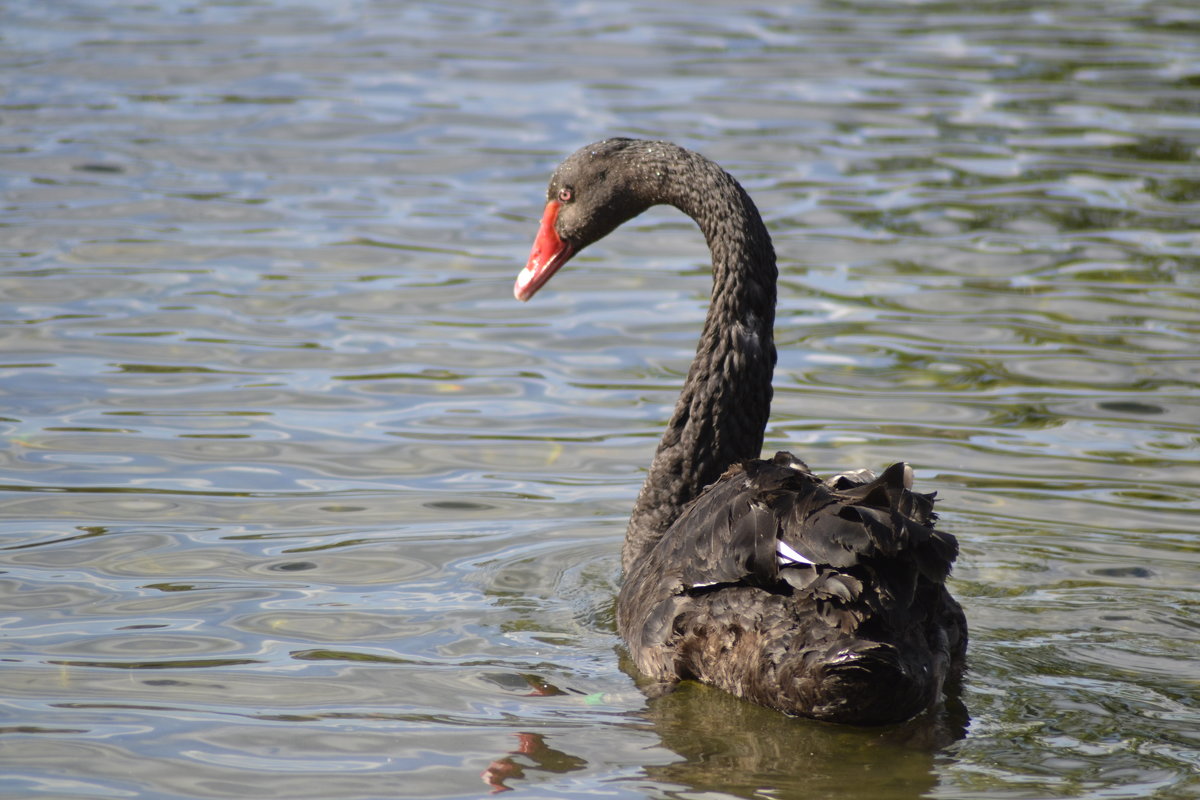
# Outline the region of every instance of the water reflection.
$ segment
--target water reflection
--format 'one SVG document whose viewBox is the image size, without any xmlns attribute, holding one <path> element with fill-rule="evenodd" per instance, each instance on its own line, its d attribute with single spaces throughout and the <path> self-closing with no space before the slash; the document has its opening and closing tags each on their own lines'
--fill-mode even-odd
<svg viewBox="0 0 1200 800">
<path fill-rule="evenodd" d="M 896 800 L 926 796 L 939 783 L 934 766 L 940 750 L 965 737 L 969 720 L 956 686 L 944 705 L 902 725 L 876 729 L 832 725 L 784 716 L 700 684 L 686 681 L 675 690 L 651 699 L 644 715 L 666 746 L 680 755 L 683 760 L 663 766 L 649 766 L 646 771 L 657 780 L 690 787 L 700 792 L 723 792 L 739 797 L 805 798 L 848 795 Z"/>
<path fill-rule="evenodd" d="M 966 736 L 970 722 L 958 681 L 948 686 L 945 703 L 901 725 L 868 728 L 834 725 L 785 716 L 699 683 L 684 682 L 664 692 L 659 685 L 641 684 L 649 699 L 644 711 L 628 715 L 620 725 L 649 731 L 673 756 L 661 764 L 647 764 L 643 773 L 658 784 L 685 788 L 702 796 L 712 793 L 748 798 L 773 797 L 781 800 L 843 795 L 891 800 L 924 797 L 939 785 L 936 764 Z M 570 744 L 549 745 L 550 732 L 517 731 L 517 746 L 491 761 L 480 777 L 495 793 L 517 789 L 522 780 L 532 787 L 546 782 L 547 776 L 585 769 L 589 761 L 570 750 Z M 600 697 L 582 697 L 577 690 L 565 689 L 532 672 L 519 675 L 497 674 L 488 679 L 530 698 L 568 698 L 582 705 L 605 702 Z M 621 648 L 621 668 L 633 675 L 632 663 Z"/>
<path fill-rule="evenodd" d="M 581 770 L 587 766 L 587 762 L 583 759 L 553 748 L 546 743 L 546 737 L 538 733 L 523 732 L 515 734 L 519 744 L 505 756 L 494 761 L 482 774 L 483 781 L 496 793 L 513 790 L 514 787 L 506 785 L 506 781 L 525 779 L 525 770 L 556 774 L 561 774 Z"/>
</svg>

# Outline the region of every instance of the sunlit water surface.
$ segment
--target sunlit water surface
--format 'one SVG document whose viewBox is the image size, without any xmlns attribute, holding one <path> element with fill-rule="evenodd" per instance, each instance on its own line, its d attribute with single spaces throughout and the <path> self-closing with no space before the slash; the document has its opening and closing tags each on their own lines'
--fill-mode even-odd
<svg viewBox="0 0 1200 800">
<path fill-rule="evenodd" d="M 784 6 L 708 3 L 155 2 L 141 4 L 15 0 L 0 8 L 0 420 L 0 794 L 25 797 L 298 798 L 472 798 L 508 788 L 530 798 L 1186 798 L 1200 793 L 1200 15 L 1194 2 L 926 3 L 815 1 Z M 695 685 L 649 701 L 623 666 L 612 613 L 623 523 L 689 360 L 709 289 L 705 245 L 690 220 L 658 208 L 585 253 L 528 306 L 511 299 L 511 282 L 529 250 L 550 169 L 575 147 L 610 134 L 668 137 L 716 158 L 747 184 L 775 233 L 782 271 L 775 412 L 767 446 L 791 448 L 821 471 L 910 461 L 964 550 L 952 584 L 971 621 L 970 673 L 943 712 L 896 729 L 859 731 L 788 719 Z"/>
</svg>

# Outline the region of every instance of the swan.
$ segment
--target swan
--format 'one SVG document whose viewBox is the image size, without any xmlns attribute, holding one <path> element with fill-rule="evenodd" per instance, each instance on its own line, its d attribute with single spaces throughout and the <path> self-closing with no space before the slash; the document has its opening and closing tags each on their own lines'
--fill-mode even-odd
<svg viewBox="0 0 1200 800">
<path fill-rule="evenodd" d="M 673 205 L 698 223 L 712 254 L 713 290 L 696 355 L 632 511 L 622 549 L 623 579 L 617 602 L 617 626 L 638 670 L 665 689 L 682 680 L 697 680 L 790 715 L 858 725 L 899 723 L 937 704 L 947 680 L 961 673 L 967 641 L 966 616 L 945 585 L 959 547 L 954 536 L 934 529 L 933 495 L 911 492 L 913 472 L 905 463 L 895 464 L 877 476 L 864 469 L 823 480 L 787 451 L 760 460 L 772 395 L 777 268 L 771 237 L 754 203 L 737 180 L 711 160 L 670 142 L 612 138 L 580 148 L 554 171 L 530 257 L 513 285 L 516 299 L 527 302 L 574 255 L 655 204 Z"/>
</svg>

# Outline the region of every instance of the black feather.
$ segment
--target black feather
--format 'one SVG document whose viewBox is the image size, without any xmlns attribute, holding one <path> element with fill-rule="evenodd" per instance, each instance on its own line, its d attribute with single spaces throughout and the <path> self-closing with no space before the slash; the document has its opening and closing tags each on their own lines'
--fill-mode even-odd
<svg viewBox="0 0 1200 800">
<path fill-rule="evenodd" d="M 738 463 L 683 510 L 676 523 L 626 576 L 619 601 L 619 624 L 641 670 L 658 679 L 695 677 L 794 714 L 863 721 L 903 718 L 933 698 L 951 661 L 961 658 L 961 644 L 948 651 L 947 640 L 966 642 L 960 611 L 943 585 L 958 551 L 954 536 L 933 529 L 932 498 L 906 489 L 907 468 L 901 463 L 860 484 L 844 476 L 825 484 L 784 452 L 771 459 Z M 867 698 L 879 698 L 877 687 L 867 693 L 861 682 L 898 681 L 909 704 L 864 707 L 839 695 L 854 687 Z M 788 667 L 791 684 L 781 684 L 778 669 L 770 676 L 738 672 L 764 659 L 774 662 L 791 657 L 806 662 L 810 668 Z M 816 564 L 781 564 L 777 549 L 779 540 Z M 951 638 L 936 631 L 947 619 L 957 628 Z M 834 693 L 840 697 L 828 715 L 821 711 Z"/>
</svg>

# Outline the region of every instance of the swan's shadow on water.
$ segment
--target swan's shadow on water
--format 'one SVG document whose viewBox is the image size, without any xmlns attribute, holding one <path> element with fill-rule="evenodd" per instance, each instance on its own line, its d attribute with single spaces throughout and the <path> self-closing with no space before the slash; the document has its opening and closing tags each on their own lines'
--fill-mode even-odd
<svg viewBox="0 0 1200 800">
<path fill-rule="evenodd" d="M 665 693 L 648 686 L 649 703 L 642 715 L 661 739 L 663 746 L 679 754 L 683 760 L 662 766 L 646 766 L 646 774 L 654 780 L 685 786 L 697 792 L 719 792 L 746 798 L 787 798 L 842 797 L 883 799 L 924 797 L 939 784 L 934 762 L 940 750 L 965 737 L 970 718 L 961 699 L 961 683 L 956 680 L 943 704 L 906 723 L 877 728 L 849 727 L 789 717 L 739 699 L 714 688 L 688 681 Z M 631 675 L 632 664 L 623 656 L 622 668 Z"/>
</svg>

